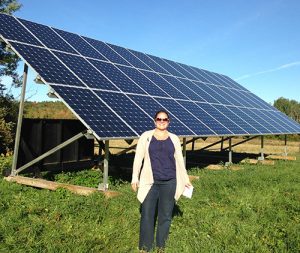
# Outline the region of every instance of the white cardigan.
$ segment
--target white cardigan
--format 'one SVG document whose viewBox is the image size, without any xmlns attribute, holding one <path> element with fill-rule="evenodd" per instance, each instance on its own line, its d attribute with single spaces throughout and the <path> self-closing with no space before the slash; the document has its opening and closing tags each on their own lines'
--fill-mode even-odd
<svg viewBox="0 0 300 253">
<path fill-rule="evenodd" d="M 135 158 L 134 158 L 132 178 L 132 183 L 138 183 L 139 185 L 137 197 L 140 202 L 142 203 L 147 195 L 154 181 L 149 153 L 149 145 L 154 134 L 154 130 L 150 130 L 145 132 L 141 135 L 137 144 Z M 187 174 L 182 153 L 181 144 L 179 139 L 176 135 L 169 132 L 169 136 L 173 143 L 175 148 L 174 156 L 176 165 L 176 191 L 174 197 L 177 201 L 183 192 L 186 184 L 190 183 L 189 178 Z M 143 159 L 144 161 L 142 171 L 141 170 Z"/>
</svg>

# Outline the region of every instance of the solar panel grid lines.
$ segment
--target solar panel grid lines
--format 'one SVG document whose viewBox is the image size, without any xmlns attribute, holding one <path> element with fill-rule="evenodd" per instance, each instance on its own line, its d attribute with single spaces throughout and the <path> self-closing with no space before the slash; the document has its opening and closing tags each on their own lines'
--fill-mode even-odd
<svg viewBox="0 0 300 253">
<path fill-rule="evenodd" d="M 257 111 L 257 114 L 259 114 L 263 116 L 263 118 L 267 118 L 269 122 L 273 124 L 272 125 L 282 133 L 285 133 L 289 131 L 287 127 L 283 124 L 281 124 L 277 121 L 279 120 L 275 118 L 274 117 L 272 114 L 268 114 L 268 111 L 266 110 L 260 110 L 262 111 L 255 109 L 253 110 Z"/>
<path fill-rule="evenodd" d="M 115 66 L 119 69 L 128 77 L 133 81 L 136 83 L 141 83 L 143 84 L 143 88 L 149 95 L 156 96 L 161 96 L 170 97 L 160 86 L 153 82 L 148 78 L 141 72 L 138 69 L 132 68 L 128 66 L 124 66 L 118 65 L 119 66 Z"/>
<path fill-rule="evenodd" d="M 298 124 L 298 123 L 294 121 L 290 121 L 289 117 L 280 111 L 279 111 L 274 112 L 278 114 L 277 115 L 279 118 L 285 120 L 283 121 L 288 121 L 293 128 L 297 131 L 300 131 L 300 124 Z"/>
<path fill-rule="evenodd" d="M 33 22 L 22 19 L 17 19 L 34 34 L 47 48 L 54 49 L 65 52 L 73 53 L 74 54 L 78 54 L 74 48 L 65 41 L 50 27 L 43 25 L 38 24 Z"/>
<path fill-rule="evenodd" d="M 137 68 L 142 69 L 153 71 L 150 67 L 133 54 L 128 50 L 125 48 L 107 43 L 106 44 L 121 56 L 133 66 Z"/>
<path fill-rule="evenodd" d="M 146 96 L 140 96 L 132 94 L 128 96 L 140 107 L 149 114 L 153 114 L 157 111 L 164 109 L 162 105 L 157 98 Z M 171 118 L 171 122 L 169 127 L 170 131 L 180 136 L 186 136 L 186 137 L 190 136 L 194 136 L 195 134 L 186 124 L 176 117 L 173 113 L 173 111 L 169 112 Z M 159 99 L 163 99 L 165 98 L 161 98 Z"/>
<path fill-rule="evenodd" d="M 180 136 L 190 137 L 201 136 L 222 136 L 276 134 L 280 134 L 300 132 L 300 125 L 290 119 L 227 76 L 194 67 L 107 43 L 32 22 L 0 14 L 0 35 L 6 43 L 11 44 L 13 50 L 31 67 L 39 74 L 44 82 L 52 87 L 63 101 L 88 128 L 94 130 L 99 139 L 128 138 L 136 138 L 153 123 L 152 117 L 155 111 L 163 108 L 168 110 L 172 118 L 170 130 Z M 9 25 L 6 31 L 4 25 L 11 19 L 15 27 Z M 18 29 L 24 34 L 22 39 L 17 33 Z M 113 118 L 117 122 L 116 126 L 112 124 Z M 106 124 L 103 119 L 107 120 Z"/>
<path fill-rule="evenodd" d="M 128 49 L 129 51 L 142 61 L 148 66 L 155 72 L 156 72 L 164 74 L 170 74 L 157 63 L 146 54 L 144 53 L 138 52 L 134 50 Z"/>
<path fill-rule="evenodd" d="M 88 129 L 93 130 L 98 137 L 98 139 L 104 139 L 108 138 L 111 139 L 120 137 L 129 138 L 133 138 L 138 134 L 125 122 L 102 101 L 92 90 L 88 89 L 77 88 L 73 89 L 65 86 L 60 86 L 55 86 L 55 90 L 58 95 L 74 113 L 79 118 L 84 122 Z"/>
<path fill-rule="evenodd" d="M 158 102 L 169 112 L 171 112 L 175 117 L 180 118 L 180 119 L 188 128 L 192 130 L 195 135 L 200 135 L 201 128 L 199 128 L 199 126 L 202 122 L 197 119 L 194 115 L 183 107 L 180 103 L 173 99 L 160 99 Z"/>
<path fill-rule="evenodd" d="M 158 85 L 165 91 L 167 90 L 169 95 L 172 97 L 182 99 L 188 99 L 188 97 L 181 92 L 168 82 L 162 77 L 156 73 L 143 70 L 140 70 L 146 77 L 154 83 Z"/>
<path fill-rule="evenodd" d="M 59 52 L 54 52 L 55 55 L 67 66 L 69 66 L 70 70 L 81 80 L 89 87 L 96 88 L 111 90 L 119 90 L 116 85 L 112 82 L 106 77 L 91 63 L 85 58 L 78 56 L 73 55 Z"/>
<path fill-rule="evenodd" d="M 32 46 L 27 45 L 15 42 L 10 42 L 14 50 L 15 50 L 24 58 L 25 56 L 27 64 L 33 68 L 38 74 L 40 74 L 45 82 L 54 83 L 59 83 L 66 84 L 70 83 L 77 86 L 84 86 L 82 82 L 72 73 L 69 70 L 59 59 L 48 50 L 43 48 Z"/>
<path fill-rule="evenodd" d="M 185 96 L 191 100 L 199 101 L 203 101 L 204 100 L 200 97 L 199 97 L 197 93 L 196 93 L 182 82 L 177 78 L 173 76 L 169 76 L 163 75 L 161 74 L 160 76 L 165 79 L 168 83 L 178 90 L 180 90 Z"/>
<path fill-rule="evenodd" d="M 210 129 L 218 135 L 234 135 L 234 133 L 227 128 L 224 124 L 220 122 L 214 117 L 202 108 L 201 105 L 205 103 L 200 103 L 196 102 L 192 103 L 188 103 L 185 101 L 179 101 L 180 104 L 186 108 L 196 117 L 200 120 L 204 122 L 208 122 L 206 123 L 209 127 L 209 129 Z M 196 107 L 194 106 L 195 104 L 196 106 Z"/>
<path fill-rule="evenodd" d="M 253 133 L 260 134 L 260 131 L 258 130 L 253 126 L 241 117 L 236 114 L 228 108 L 229 106 L 227 107 L 223 105 L 211 105 L 219 111 L 222 112 L 228 117 L 240 126 L 241 128 L 249 133 Z"/>
<path fill-rule="evenodd" d="M 140 86 L 136 84 L 128 77 L 122 72 L 112 63 L 100 61 L 93 60 L 89 60 L 101 73 L 113 83 L 121 90 L 124 92 L 134 93 L 139 94 L 146 94 L 146 93 Z"/>
<path fill-rule="evenodd" d="M 242 109 L 253 119 L 254 119 L 266 128 L 268 129 L 269 133 L 274 133 L 278 134 L 278 133 L 277 129 L 273 127 L 270 123 L 267 122 L 253 111 L 253 109 L 246 108 Z"/>
<path fill-rule="evenodd" d="M 6 40 L 10 40 L 24 42 L 34 45 L 41 46 L 41 43 L 32 35 L 30 31 L 23 26 L 23 24 L 18 21 L 18 19 L 12 16 L 5 14 L 1 13 L 1 18 L 0 33 Z"/>
<path fill-rule="evenodd" d="M 212 105 L 202 103 L 201 106 L 202 109 L 209 112 L 211 116 L 212 116 L 217 120 L 223 124 L 228 129 L 234 134 L 237 135 L 245 135 L 250 134 L 245 130 L 243 129 L 232 120 L 226 115 L 221 111 L 216 108 Z M 198 103 L 197 104 L 200 106 Z"/>
</svg>

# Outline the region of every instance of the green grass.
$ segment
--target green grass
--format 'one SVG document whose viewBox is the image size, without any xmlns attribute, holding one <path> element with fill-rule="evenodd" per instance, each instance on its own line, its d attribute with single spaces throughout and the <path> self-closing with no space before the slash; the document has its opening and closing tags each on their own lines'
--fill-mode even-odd
<svg viewBox="0 0 300 253">
<path fill-rule="evenodd" d="M 276 166 L 250 165 L 243 165 L 244 169 L 237 171 L 226 170 L 214 171 L 193 169 L 188 173 L 200 176 L 200 180 L 193 182 L 195 188 L 193 198 L 189 199 L 181 198 L 177 204 L 168 242 L 166 252 L 299 252 L 300 246 L 300 155 L 297 161 L 282 161 L 276 162 Z M 130 189 L 129 183 L 111 178 L 112 188 L 121 192 L 121 196 L 106 200 L 101 194 L 94 194 L 88 197 L 75 195 L 66 190 L 60 189 L 56 191 L 41 190 L 0 180 L 0 252 L 98 252 L 137 252 L 139 223 L 139 204 L 134 193 Z M 67 173 L 56 175 L 54 179 L 61 182 L 67 182 L 96 187 L 101 176 L 98 171 L 82 171 L 74 173 Z M 1 158 L 2 168 L 9 165 L 5 158 Z"/>
</svg>

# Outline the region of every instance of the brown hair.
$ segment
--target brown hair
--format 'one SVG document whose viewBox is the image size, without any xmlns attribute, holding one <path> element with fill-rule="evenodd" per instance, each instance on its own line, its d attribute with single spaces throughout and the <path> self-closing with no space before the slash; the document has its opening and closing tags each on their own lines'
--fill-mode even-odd
<svg viewBox="0 0 300 253">
<path fill-rule="evenodd" d="M 168 119 L 170 119 L 169 114 L 167 111 L 162 109 L 162 110 L 157 111 L 155 114 L 154 119 L 156 119 L 158 115 L 158 114 L 163 113 L 165 113 L 166 114 Z"/>
</svg>

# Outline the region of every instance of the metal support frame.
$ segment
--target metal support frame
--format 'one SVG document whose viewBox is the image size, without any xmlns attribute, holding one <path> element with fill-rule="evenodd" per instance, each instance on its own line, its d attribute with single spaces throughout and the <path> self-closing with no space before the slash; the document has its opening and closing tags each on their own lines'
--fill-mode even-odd
<svg viewBox="0 0 300 253">
<path fill-rule="evenodd" d="M 238 145 L 242 144 L 251 140 L 257 137 L 258 136 L 254 136 L 252 137 L 251 137 L 247 139 L 234 144 L 231 146 L 232 148 Z M 222 150 L 226 150 L 230 147 L 227 147 Z"/>
<path fill-rule="evenodd" d="M 12 165 L 11 176 L 13 176 L 17 174 L 17 163 L 19 147 L 20 141 L 21 131 L 23 116 L 24 105 L 26 89 L 27 80 L 28 72 L 28 66 L 25 62 L 24 66 L 23 77 L 22 89 L 21 92 L 19 108 L 18 119 L 16 132 L 14 148 L 13 162 Z"/>
<path fill-rule="evenodd" d="M 104 159 L 103 166 L 104 164 L 103 173 L 103 182 L 98 185 L 98 190 L 100 190 L 104 191 L 108 190 L 108 175 L 109 159 L 109 140 L 105 140 L 105 150 Z"/>
<path fill-rule="evenodd" d="M 258 157 L 259 162 L 260 161 L 263 161 L 264 159 L 264 136 L 261 136 L 261 146 L 260 153 L 261 153 L 260 157 Z"/>
<path fill-rule="evenodd" d="M 232 164 L 232 137 L 230 137 L 228 138 L 229 144 L 229 148 L 228 146 L 229 150 L 228 157 L 228 162 L 224 164 L 227 166 Z"/>
<path fill-rule="evenodd" d="M 287 148 L 287 135 L 285 135 L 284 140 L 284 154 L 282 155 L 287 156 L 288 155 Z"/>
<path fill-rule="evenodd" d="M 229 139 L 231 137 L 226 137 L 226 138 L 216 142 L 208 145 L 200 149 L 199 150 L 199 151 L 204 150 L 218 144 Z"/>
<path fill-rule="evenodd" d="M 84 132 L 79 133 L 76 135 L 72 137 L 64 142 L 53 148 L 36 158 L 30 162 L 24 165 L 18 169 L 17 169 L 13 175 L 15 175 L 19 173 L 29 167 L 41 160 L 52 154 L 70 144 L 77 140 L 86 135 L 87 131 L 82 131 Z"/>
<path fill-rule="evenodd" d="M 183 138 L 183 156 L 185 165 L 186 167 L 186 145 L 187 143 L 186 138 Z"/>
<path fill-rule="evenodd" d="M 222 135 L 221 139 L 222 141 L 221 142 L 221 146 L 220 150 L 221 152 L 224 151 L 224 138 Z"/>
</svg>

